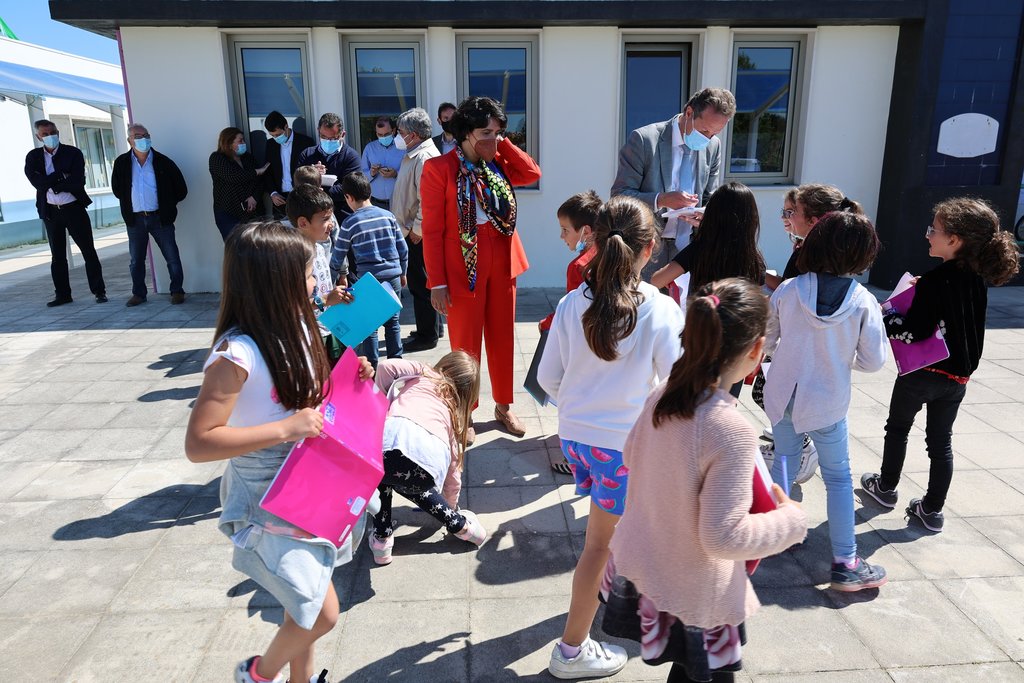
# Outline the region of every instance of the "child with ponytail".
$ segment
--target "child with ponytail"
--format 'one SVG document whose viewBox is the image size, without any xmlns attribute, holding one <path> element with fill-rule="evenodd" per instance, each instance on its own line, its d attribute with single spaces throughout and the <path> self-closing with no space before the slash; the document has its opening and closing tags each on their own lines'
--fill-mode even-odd
<svg viewBox="0 0 1024 683">
<path fill-rule="evenodd" d="M 773 425 L 775 451 L 771 477 L 788 491 L 795 481 L 805 432 L 816 446 L 827 498 L 827 515 L 832 554 L 831 586 L 834 590 L 850 592 L 879 587 L 887 581 L 885 570 L 858 557 L 855 533 L 853 492 L 850 472 L 847 415 L 850 402 L 852 369 L 874 373 L 883 367 L 888 349 L 877 299 L 851 277 L 870 268 L 881 246 L 873 225 L 865 216 L 843 211 L 826 214 L 808 234 L 799 253 L 798 266 L 803 274 L 782 283 L 772 296 L 766 350 L 773 357 L 764 388 L 765 411 Z"/>
<path fill-rule="evenodd" d="M 679 307 L 640 276 L 656 245 L 656 224 L 649 208 L 634 198 L 619 196 L 602 205 L 592 225 L 597 252 L 583 284 L 559 301 L 539 368 L 538 383 L 557 402 L 561 445 L 575 478 L 577 494 L 591 498 L 585 544 L 573 578 L 569 615 L 561 640 L 553 646 L 548 669 L 557 678 L 568 679 L 612 675 L 624 667 L 628 656 L 621 647 L 595 642 L 588 636 L 598 605 L 597 592 L 608 557 L 608 544 L 624 508 L 628 471 L 622 461 L 622 448 L 650 390 L 668 375 L 679 355 L 683 316 Z"/>
<path fill-rule="evenodd" d="M 930 256 L 941 259 L 942 263 L 917 279 L 913 303 L 905 315 L 890 313 L 883 318 L 889 337 L 909 344 L 931 337 L 937 326 L 942 332 L 950 354 L 947 359 L 897 378 L 893 389 L 885 432 L 881 473 L 865 473 L 861 480 L 863 490 L 886 508 L 895 508 L 898 499 L 897 488 L 903 468 L 909 432 L 918 411 L 927 406 L 925 439 L 930 466 L 927 490 L 923 498 L 911 499 L 906 510 L 907 518 L 916 518 L 928 531 L 941 532 L 945 520 L 942 511 L 953 473 L 952 428 L 972 374 L 978 367 L 983 350 L 987 302 L 986 282 L 999 287 L 1014 277 L 1019 269 L 1018 247 L 1008 232 L 1001 231 L 997 214 L 982 200 L 964 197 L 947 200 L 935 205 L 933 222 L 926 231 Z"/>
<path fill-rule="evenodd" d="M 668 678 L 669 683 L 697 681 L 731 682 L 741 666 L 740 654 L 745 635 L 743 623 L 760 605 L 745 572 L 745 560 L 767 557 L 802 541 L 807 532 L 806 514 L 776 485 L 771 488 L 780 507 L 768 513 L 751 514 L 757 433 L 741 414 L 728 388 L 756 368 L 762 358 L 768 309 L 767 300 L 754 283 L 735 278 L 708 284 L 689 302 L 682 339 L 683 355 L 673 366 L 667 382 L 652 392 L 627 440 L 623 458 L 631 474 L 625 511 L 611 543 L 614 562 L 608 564 L 609 583 L 601 588 L 606 596 L 605 631 L 640 640 L 643 659 L 651 664 L 673 663 Z"/>
</svg>

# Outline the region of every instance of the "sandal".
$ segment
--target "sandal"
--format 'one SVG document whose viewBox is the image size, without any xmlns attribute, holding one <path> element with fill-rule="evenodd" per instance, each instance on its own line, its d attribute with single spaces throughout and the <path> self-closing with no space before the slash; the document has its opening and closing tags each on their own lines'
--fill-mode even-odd
<svg viewBox="0 0 1024 683">
<path fill-rule="evenodd" d="M 496 406 L 494 413 L 495 417 L 504 427 L 509 433 L 520 438 L 526 434 L 526 430 L 519 418 L 509 409 L 503 411 Z"/>
<path fill-rule="evenodd" d="M 553 463 L 551 465 L 552 469 L 557 473 L 572 476 L 573 473 L 568 462 L 567 461 L 564 456 L 559 462 Z"/>
</svg>

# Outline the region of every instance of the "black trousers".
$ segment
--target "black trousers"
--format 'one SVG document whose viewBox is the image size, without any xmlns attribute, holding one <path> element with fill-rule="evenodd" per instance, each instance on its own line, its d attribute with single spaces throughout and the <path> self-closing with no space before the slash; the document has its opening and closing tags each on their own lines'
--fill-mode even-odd
<svg viewBox="0 0 1024 683">
<path fill-rule="evenodd" d="M 431 302 L 431 293 L 427 286 L 427 278 L 423 255 L 423 246 L 422 242 L 415 244 L 406 237 L 409 252 L 407 276 L 407 286 L 413 298 L 414 310 L 416 324 L 417 340 L 436 341 L 442 333 L 442 324 L 441 319 Z"/>
<path fill-rule="evenodd" d="M 926 406 L 925 442 L 930 464 L 928 486 L 923 501 L 928 512 L 942 511 L 953 473 L 952 428 L 966 392 L 966 385 L 960 384 L 942 375 L 922 369 L 896 378 L 890 402 L 889 415 L 886 423 L 881 472 L 881 486 L 887 490 L 894 490 L 899 483 L 905 459 L 908 436 L 915 417 L 922 407 Z"/>
<path fill-rule="evenodd" d="M 47 205 L 47 217 L 44 221 L 51 257 L 51 275 L 57 298 L 70 298 L 72 292 L 70 282 L 67 255 L 67 235 L 70 235 L 79 249 L 85 262 L 86 272 L 90 290 L 93 294 L 98 296 L 106 293 L 101 264 L 95 249 L 91 223 L 88 213 L 78 200 L 60 207 Z"/>
<path fill-rule="evenodd" d="M 669 675 L 667 679 L 667 683 L 697 683 L 686 674 L 685 667 L 679 664 L 673 663 Z M 712 673 L 712 683 L 731 683 L 735 680 L 733 672 L 723 671 Z"/>
</svg>

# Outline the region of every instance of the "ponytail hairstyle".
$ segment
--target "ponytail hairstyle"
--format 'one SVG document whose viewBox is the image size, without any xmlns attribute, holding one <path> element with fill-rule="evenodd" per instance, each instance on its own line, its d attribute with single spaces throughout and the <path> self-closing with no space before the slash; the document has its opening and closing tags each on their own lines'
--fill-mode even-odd
<svg viewBox="0 0 1024 683">
<path fill-rule="evenodd" d="M 1008 232 L 1001 230 L 998 216 L 988 203 L 980 199 L 968 197 L 957 197 L 938 203 L 933 210 L 935 217 L 940 220 L 946 233 L 960 237 L 962 244 L 956 255 L 956 260 L 979 275 L 988 282 L 996 286 L 1003 285 L 1015 276 L 1020 269 L 1018 246 Z"/>
<path fill-rule="evenodd" d="M 820 184 L 805 184 L 796 188 L 796 209 L 802 212 L 805 219 L 821 219 L 827 212 L 840 211 L 856 214 L 864 214 L 863 209 L 859 203 L 848 198 L 835 186 Z"/>
<path fill-rule="evenodd" d="M 882 245 L 871 221 L 864 215 L 841 211 L 827 213 L 817 222 L 804 241 L 797 258 L 797 267 L 801 272 L 825 273 L 837 276 L 845 276 L 863 273 L 872 266 Z"/>
<path fill-rule="evenodd" d="M 653 423 L 656 428 L 664 421 L 676 417 L 687 419 L 692 418 L 697 408 L 718 387 L 721 371 L 748 351 L 765 334 L 768 316 L 768 300 L 759 287 L 748 280 L 737 278 L 730 278 L 705 285 L 688 301 L 685 326 L 681 335 L 683 354 L 674 364 L 667 380 L 666 386 L 654 409 Z"/>
<path fill-rule="evenodd" d="M 214 337 L 215 343 L 233 328 L 252 338 L 268 367 L 280 405 L 290 410 L 319 406 L 324 396 L 324 386 L 330 374 L 330 367 L 324 346 L 319 342 L 316 322 L 308 293 L 306 271 L 314 256 L 314 246 L 299 233 L 275 221 L 246 223 L 232 231 L 225 244 L 220 309 Z"/>
<path fill-rule="evenodd" d="M 456 454 L 458 465 L 461 469 L 467 443 L 467 434 L 471 421 L 471 413 L 479 398 L 480 384 L 480 374 L 479 365 L 475 359 L 464 351 L 453 351 L 442 357 L 433 368 L 439 377 L 431 377 L 437 386 L 439 394 L 449 410 L 456 441 Z"/>
<path fill-rule="evenodd" d="M 766 264 L 758 247 L 759 229 L 759 215 L 754 195 L 748 187 L 738 182 L 731 182 L 718 188 L 710 197 L 699 229 L 694 232 L 693 242 L 700 255 L 694 262 L 690 276 L 690 291 L 696 291 L 705 284 L 727 277 L 742 277 L 758 284 L 763 283 Z"/>
<path fill-rule="evenodd" d="M 593 229 L 597 253 L 588 270 L 586 278 L 591 304 L 582 316 L 582 325 L 589 348 L 602 360 L 613 361 L 618 358 L 617 344 L 634 331 L 637 321 L 637 310 L 645 296 L 638 290 L 641 280 L 638 265 L 643 258 L 644 250 L 657 239 L 656 225 L 650 208 L 638 200 L 628 196 L 617 196 L 603 204 L 594 219 Z"/>
</svg>

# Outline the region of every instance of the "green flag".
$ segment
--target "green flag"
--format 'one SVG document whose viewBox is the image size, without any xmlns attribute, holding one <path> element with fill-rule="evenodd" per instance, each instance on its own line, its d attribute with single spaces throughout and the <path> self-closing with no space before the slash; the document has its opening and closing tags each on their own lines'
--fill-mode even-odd
<svg viewBox="0 0 1024 683">
<path fill-rule="evenodd" d="M 15 40 L 19 40 L 18 38 L 2 18 L 0 18 L 0 37 L 8 38 Z"/>
</svg>

